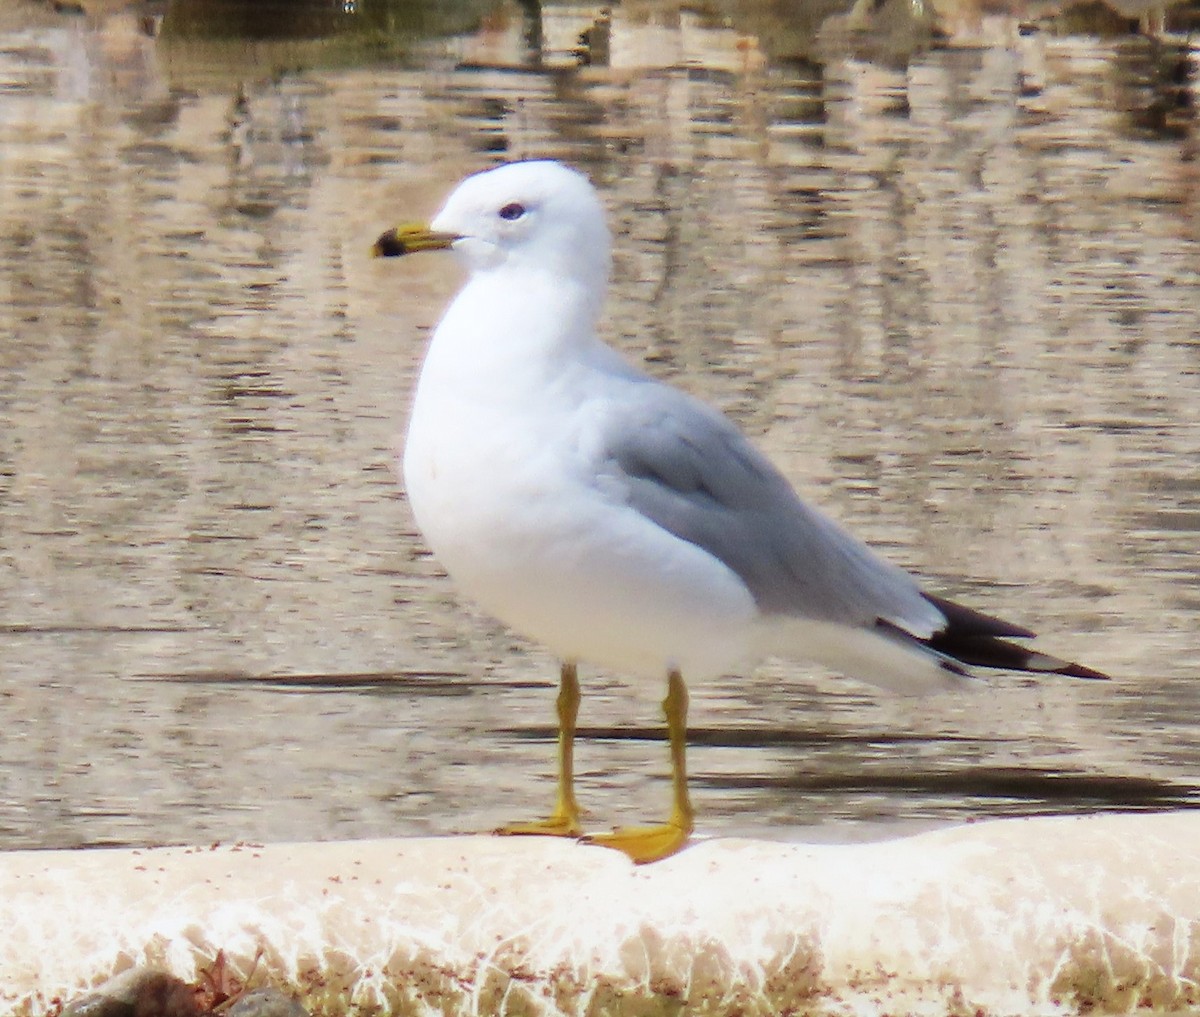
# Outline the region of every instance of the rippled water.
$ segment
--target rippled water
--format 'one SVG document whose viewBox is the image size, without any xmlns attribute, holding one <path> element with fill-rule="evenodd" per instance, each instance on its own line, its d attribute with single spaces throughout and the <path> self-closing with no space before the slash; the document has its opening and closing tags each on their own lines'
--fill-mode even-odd
<svg viewBox="0 0 1200 1017">
<path fill-rule="evenodd" d="M 502 158 L 550 155 L 575 161 L 602 187 L 618 237 L 609 335 L 635 359 L 727 409 L 813 499 L 940 590 L 1040 630 L 1048 647 L 1114 673 L 1111 684 L 999 678 L 981 692 L 919 700 L 889 698 L 790 662 L 693 688 L 691 769 L 703 833 L 849 837 L 858 823 L 1194 804 L 1200 755 L 1200 230 L 1192 52 L 1171 40 L 1063 35 L 996 18 L 965 26 L 950 46 L 905 52 L 826 27 L 803 45 L 753 24 L 712 25 L 693 15 L 601 18 L 593 7 L 547 8 L 541 20 L 487 4 L 426 11 L 422 39 L 379 24 L 352 43 L 339 36 L 355 7 L 283 41 L 240 29 L 221 39 L 177 13 L 55 14 L 29 2 L 0 16 L 0 835 L 4 847 L 251 838 L 338 838 L 478 830 L 545 811 L 552 792 L 554 661 L 466 606 L 421 545 L 391 469 L 425 335 L 457 283 L 449 260 L 371 261 L 368 246 L 384 226 L 430 214 L 456 179 Z M 580 793 L 599 827 L 666 808 L 666 763 L 655 689 L 585 669 Z"/>
</svg>

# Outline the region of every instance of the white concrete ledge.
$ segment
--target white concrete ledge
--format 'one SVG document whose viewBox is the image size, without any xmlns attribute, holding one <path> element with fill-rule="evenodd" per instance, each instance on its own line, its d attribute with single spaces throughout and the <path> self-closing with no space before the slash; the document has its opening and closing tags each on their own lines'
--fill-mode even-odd
<svg viewBox="0 0 1200 1017">
<path fill-rule="evenodd" d="M 701 842 L 663 863 L 637 868 L 609 850 L 549 839 L 476 837 L 314 844 L 0 854 L 0 1012 L 39 1015 L 133 965 L 152 964 L 194 983 L 223 950 L 230 971 L 243 975 L 256 965 L 253 983 L 271 980 L 318 1014 L 677 1014 L 683 1001 L 689 1014 L 1048 1014 L 1185 1008 L 1200 1003 L 1200 813 L 990 821 L 864 845 L 809 845 L 727 840 Z"/>
</svg>

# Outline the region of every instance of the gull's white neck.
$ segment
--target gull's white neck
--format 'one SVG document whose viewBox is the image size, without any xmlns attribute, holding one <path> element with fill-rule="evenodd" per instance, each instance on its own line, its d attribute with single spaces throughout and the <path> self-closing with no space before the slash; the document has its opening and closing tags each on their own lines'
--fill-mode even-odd
<svg viewBox="0 0 1200 1017">
<path fill-rule="evenodd" d="M 604 285 L 589 285 L 526 267 L 519 270 L 500 268 L 475 272 L 451 304 L 434 333 L 422 371 L 422 384 L 461 386 L 479 378 L 491 391 L 525 378 L 536 385 L 571 363 L 594 356 L 602 346 L 595 329 L 603 300 Z"/>
</svg>

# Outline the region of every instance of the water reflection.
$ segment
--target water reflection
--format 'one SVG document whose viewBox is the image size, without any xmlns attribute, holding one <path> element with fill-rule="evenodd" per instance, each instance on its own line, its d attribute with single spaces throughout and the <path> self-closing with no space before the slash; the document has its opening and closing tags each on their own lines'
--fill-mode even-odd
<svg viewBox="0 0 1200 1017">
<path fill-rule="evenodd" d="M 729 410 L 813 498 L 942 590 L 1043 630 L 1049 646 L 1119 675 L 1112 685 L 999 681 L 992 691 L 910 703 L 777 663 L 694 690 L 694 769 L 704 831 L 795 836 L 863 821 L 1192 803 L 1195 793 L 1200 424 L 1193 53 L 1176 39 L 1021 32 L 1013 19 L 982 19 L 956 43 L 933 49 L 871 25 L 852 31 L 813 4 L 811 30 L 769 31 L 769 5 L 721 20 L 661 9 L 429 4 L 421 34 L 403 34 L 397 4 L 313 11 L 320 22 L 213 32 L 228 4 L 187 4 L 58 15 L 36 3 L 0 28 L 0 671 L 0 834 L 7 846 L 391 835 L 486 828 L 546 807 L 554 663 L 458 601 L 413 530 L 390 467 L 423 335 L 456 283 L 449 263 L 374 264 L 366 250 L 383 225 L 430 212 L 456 178 L 501 158 L 551 154 L 581 164 L 603 188 L 618 234 L 609 334 L 634 357 Z M 666 795 L 656 704 L 661 692 L 588 671 L 579 764 L 584 799 L 603 821 L 658 812 Z"/>
</svg>

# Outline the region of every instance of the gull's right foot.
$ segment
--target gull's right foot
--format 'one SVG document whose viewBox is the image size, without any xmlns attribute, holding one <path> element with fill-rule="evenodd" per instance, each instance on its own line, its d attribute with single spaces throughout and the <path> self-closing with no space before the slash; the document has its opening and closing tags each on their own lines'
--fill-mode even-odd
<svg viewBox="0 0 1200 1017">
<path fill-rule="evenodd" d="M 577 817 L 562 815 L 553 815 L 544 820 L 506 825 L 494 831 L 496 835 L 513 836 L 545 836 L 575 838 L 583 837 L 583 831 Z"/>
</svg>

